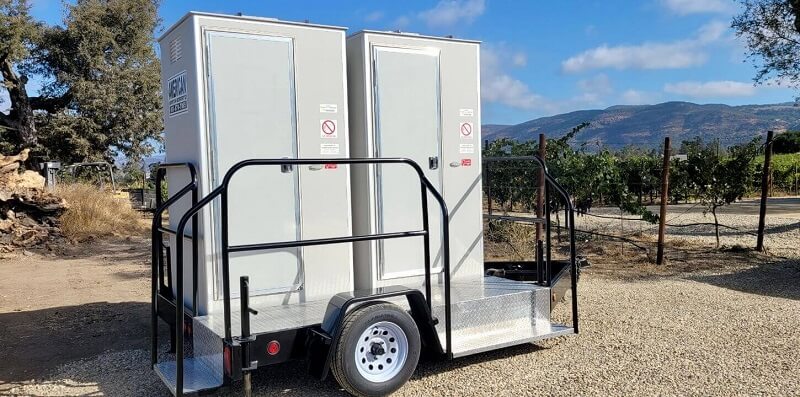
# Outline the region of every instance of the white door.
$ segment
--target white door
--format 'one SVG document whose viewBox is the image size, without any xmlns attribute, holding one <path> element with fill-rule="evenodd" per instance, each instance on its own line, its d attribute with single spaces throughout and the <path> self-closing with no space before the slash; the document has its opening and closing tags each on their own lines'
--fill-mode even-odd
<svg viewBox="0 0 800 397">
<path fill-rule="evenodd" d="M 228 169 L 241 160 L 257 158 L 295 158 L 297 153 L 294 76 L 292 39 L 259 35 L 208 31 L 206 35 L 207 45 L 208 85 L 211 154 L 214 186 L 218 186 Z M 229 245 L 237 245 L 296 240 L 300 238 L 300 216 L 298 171 L 282 172 L 278 166 L 258 166 L 240 170 L 230 182 L 228 200 L 228 223 Z M 301 249 L 294 248 L 278 251 L 255 251 L 230 254 L 231 296 L 236 297 L 239 293 L 239 277 L 246 274 L 250 279 L 251 296 L 291 291 L 300 288 L 303 282 Z M 221 262 L 217 260 L 215 272 L 217 276 L 216 297 L 221 299 Z M 218 243 L 219 234 L 220 210 L 217 202 L 215 218 Z"/>
<path fill-rule="evenodd" d="M 439 191 L 441 184 L 441 164 L 434 164 L 441 162 L 440 127 L 439 51 L 374 46 L 372 50 L 373 60 L 373 88 L 375 108 L 375 157 L 404 157 L 412 159 L 422 167 L 427 177 Z M 399 165 L 375 166 L 377 183 L 376 200 L 378 232 L 396 232 L 422 229 L 422 214 L 419 179 L 411 167 Z M 386 279 L 424 275 L 424 251 L 421 237 L 378 241 L 379 278 Z M 431 247 L 435 261 L 431 262 L 435 272 L 440 267 L 441 221 L 440 210 L 433 198 L 429 197 L 429 211 Z"/>
</svg>

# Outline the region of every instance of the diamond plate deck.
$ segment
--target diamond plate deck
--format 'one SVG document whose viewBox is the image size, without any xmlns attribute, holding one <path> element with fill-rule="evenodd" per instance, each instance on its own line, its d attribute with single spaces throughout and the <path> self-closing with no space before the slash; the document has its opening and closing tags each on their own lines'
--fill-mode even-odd
<svg viewBox="0 0 800 397">
<path fill-rule="evenodd" d="M 317 300 L 308 302 L 277 306 L 262 306 L 254 305 L 253 309 L 257 310 L 259 314 L 250 316 L 250 326 L 252 334 L 268 333 L 301 328 L 321 323 L 329 300 Z M 219 312 L 195 318 L 195 322 L 211 330 L 220 337 L 224 337 L 224 316 Z M 232 335 L 241 335 L 241 321 L 239 306 L 231 309 L 231 325 Z"/>
<path fill-rule="evenodd" d="M 184 359 L 184 394 L 191 394 L 220 387 L 222 384 L 222 371 L 217 372 L 206 366 L 203 361 L 193 357 Z M 176 361 L 166 361 L 154 364 L 154 370 L 170 390 L 174 396 L 176 393 Z"/>
<path fill-rule="evenodd" d="M 572 328 L 550 323 L 550 289 L 532 284 L 492 276 L 472 279 L 453 280 L 451 285 L 453 356 L 460 356 L 572 333 Z M 302 303 L 278 306 L 254 307 L 259 313 L 251 316 L 251 330 L 253 334 L 268 333 L 317 325 L 322 322 L 328 301 L 318 300 Z M 195 344 L 199 357 L 206 362 L 206 366 L 217 369 L 221 368 L 221 338 L 224 334 L 224 320 L 221 313 L 214 313 L 195 318 L 196 330 L 207 329 L 217 336 L 202 337 L 202 333 L 195 335 Z M 441 342 L 445 346 L 445 331 L 444 289 L 442 284 L 433 284 L 432 289 L 433 314 L 440 320 L 437 329 Z M 238 308 L 231 312 L 232 335 L 240 335 L 240 314 Z M 407 308 L 404 297 L 389 300 Z"/>
<path fill-rule="evenodd" d="M 451 286 L 452 342 L 453 355 L 457 357 L 572 333 L 572 328 L 550 323 L 550 289 L 532 284 L 495 277 L 484 277 L 479 279 L 453 281 Z M 443 286 L 438 285 L 433 288 L 434 315 L 440 319 L 437 329 L 442 346 L 445 346 L 445 315 L 443 293 Z"/>
</svg>

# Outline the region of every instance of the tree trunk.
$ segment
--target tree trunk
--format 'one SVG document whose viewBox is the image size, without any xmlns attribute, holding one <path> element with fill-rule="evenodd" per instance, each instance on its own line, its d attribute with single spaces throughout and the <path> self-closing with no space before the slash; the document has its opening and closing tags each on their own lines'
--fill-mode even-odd
<svg viewBox="0 0 800 397">
<path fill-rule="evenodd" d="M 25 75 L 20 76 L 14 71 L 12 63 L 3 55 L 0 59 L 0 72 L 3 78 L 3 83 L 7 89 L 11 104 L 11 107 L 8 115 L 4 115 L 0 114 L 0 125 L 4 125 L 13 131 L 13 133 L 18 138 L 21 148 L 28 148 L 36 146 L 38 142 L 33 110 L 31 104 L 26 88 L 27 78 Z"/>
<path fill-rule="evenodd" d="M 716 212 L 717 207 L 713 205 L 712 210 L 712 214 L 714 218 L 715 230 L 716 244 L 716 246 L 717 250 L 720 246 L 719 227 L 719 225 L 718 220 Z"/>
<path fill-rule="evenodd" d="M 562 239 L 561 238 L 561 230 L 560 219 L 559 215 L 560 211 L 555 211 L 557 225 L 556 229 L 557 235 L 557 239 L 558 243 L 561 243 Z"/>
</svg>

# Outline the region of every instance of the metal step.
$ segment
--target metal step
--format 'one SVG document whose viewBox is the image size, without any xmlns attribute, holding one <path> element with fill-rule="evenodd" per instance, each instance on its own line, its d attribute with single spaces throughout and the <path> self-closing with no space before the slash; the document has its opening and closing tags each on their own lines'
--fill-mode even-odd
<svg viewBox="0 0 800 397">
<path fill-rule="evenodd" d="M 193 319 L 192 357 L 184 357 L 184 395 L 193 395 L 201 392 L 219 388 L 223 383 L 223 342 L 222 337 L 216 334 L 197 318 Z M 170 390 L 172 394 L 176 396 L 176 361 L 166 361 L 158 363 L 153 368 Z"/>
<path fill-rule="evenodd" d="M 453 356 L 458 357 L 559 336 L 573 333 L 572 328 L 550 322 L 550 288 L 542 287 L 529 283 L 488 276 L 473 280 L 453 281 L 451 289 L 452 343 Z M 437 331 L 443 346 L 446 340 L 444 319 L 445 313 L 443 300 L 437 297 L 434 301 L 434 313 L 440 320 Z"/>
<path fill-rule="evenodd" d="M 192 357 L 184 359 L 184 380 L 183 391 L 184 395 L 195 395 L 201 392 L 218 388 L 223 384 L 222 373 L 214 370 L 205 364 L 203 360 Z M 154 364 L 154 370 L 170 390 L 173 395 L 176 395 L 176 361 L 166 361 Z"/>
</svg>

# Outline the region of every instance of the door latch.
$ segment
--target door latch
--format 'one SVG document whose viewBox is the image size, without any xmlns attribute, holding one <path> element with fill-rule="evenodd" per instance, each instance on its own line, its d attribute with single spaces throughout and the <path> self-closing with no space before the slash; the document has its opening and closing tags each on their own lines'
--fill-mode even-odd
<svg viewBox="0 0 800 397">
<path fill-rule="evenodd" d="M 439 167 L 439 160 L 438 156 L 432 156 L 434 157 L 429 157 L 429 169 L 434 170 L 438 169 Z"/>
<path fill-rule="evenodd" d="M 281 164 L 281 172 L 284 173 L 289 173 L 293 171 L 293 165 L 291 164 Z M 286 159 L 288 159 L 288 157 L 283 157 Z"/>
</svg>

